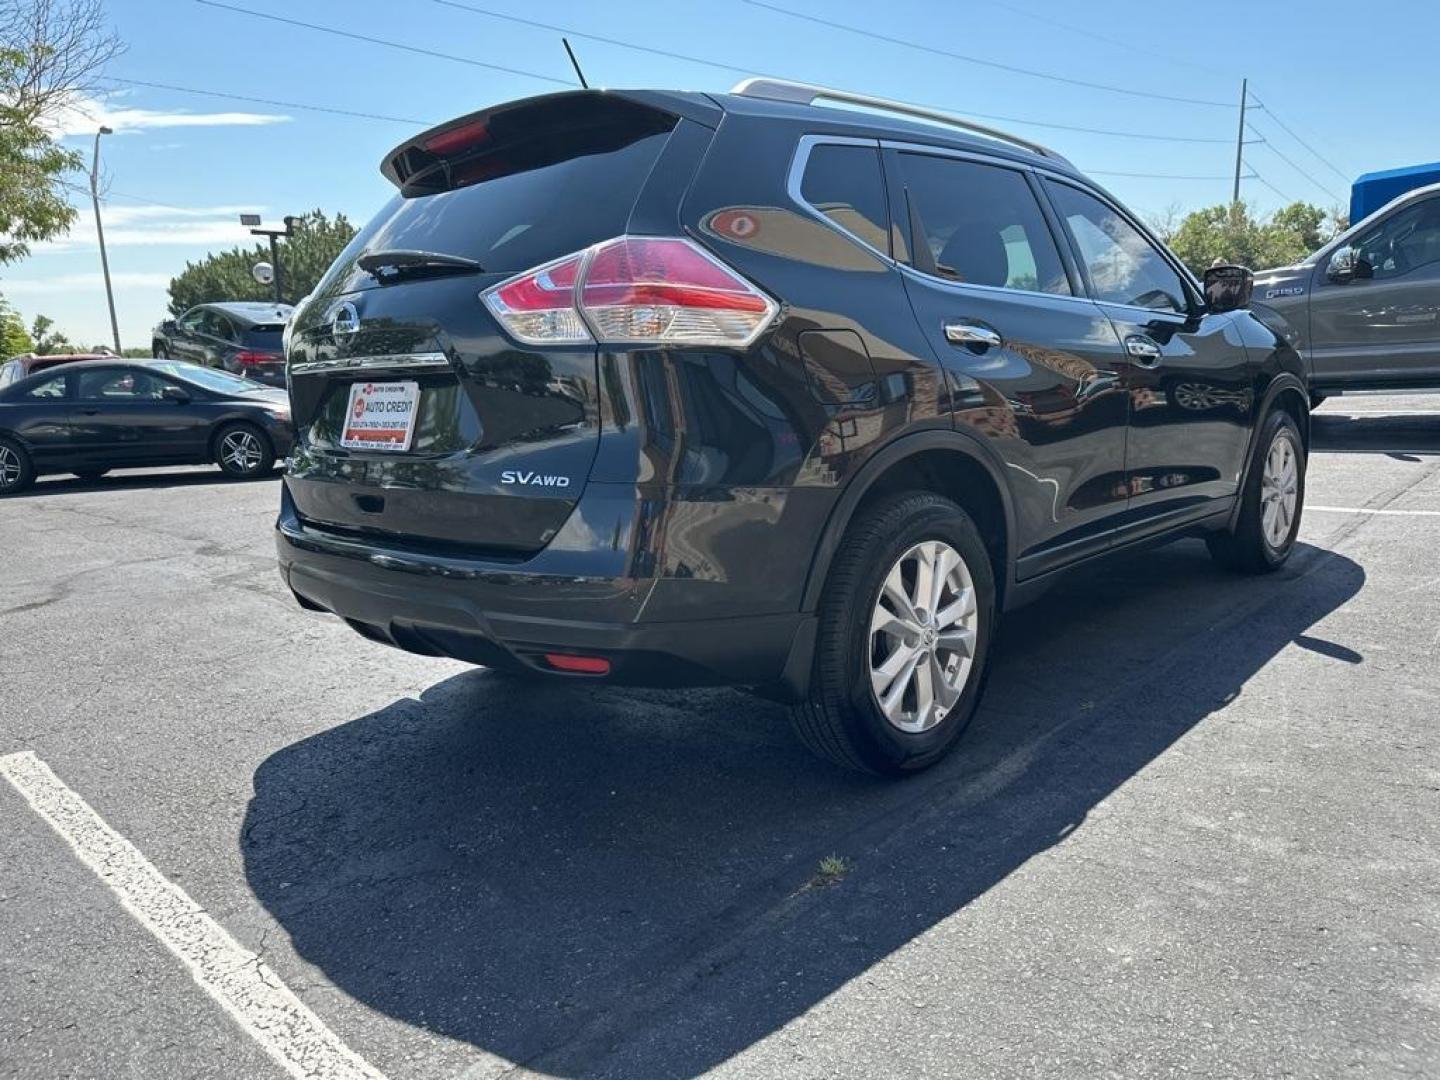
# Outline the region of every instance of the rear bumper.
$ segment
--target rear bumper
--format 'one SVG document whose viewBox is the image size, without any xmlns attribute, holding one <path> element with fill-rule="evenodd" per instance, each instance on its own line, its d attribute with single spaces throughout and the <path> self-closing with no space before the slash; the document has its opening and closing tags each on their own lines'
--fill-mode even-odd
<svg viewBox="0 0 1440 1080">
<path fill-rule="evenodd" d="M 815 620 L 799 611 L 651 621 L 644 617 L 657 580 L 607 573 L 612 564 L 605 552 L 595 552 L 595 574 L 583 573 L 572 551 L 549 566 L 543 555 L 517 563 L 416 553 L 326 532 L 298 520 L 287 493 L 277 525 L 276 540 L 281 574 L 302 606 L 338 615 L 363 636 L 421 655 L 445 656 L 488 666 L 541 672 L 559 678 L 598 678 L 555 672 L 543 659 L 547 652 L 605 658 L 612 667 L 604 682 L 650 686 L 753 685 L 770 687 L 779 696 L 794 696 L 807 684 Z M 710 583 L 692 582 L 698 592 Z"/>
</svg>

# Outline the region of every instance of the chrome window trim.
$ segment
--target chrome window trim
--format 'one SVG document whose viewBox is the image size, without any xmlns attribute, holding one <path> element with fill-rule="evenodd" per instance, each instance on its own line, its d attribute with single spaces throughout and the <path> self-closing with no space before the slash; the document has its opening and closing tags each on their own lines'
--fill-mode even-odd
<svg viewBox="0 0 1440 1080">
<path fill-rule="evenodd" d="M 817 220 L 892 266 L 896 264 L 888 252 L 882 251 L 835 221 L 817 207 L 805 200 L 802 195 L 804 173 L 811 153 L 817 145 L 861 146 L 875 150 L 884 194 L 884 169 L 879 154 L 881 143 L 878 139 L 836 135 L 809 134 L 801 136 L 796 146 L 786 180 L 786 193 L 793 203 Z M 887 201 L 887 230 L 894 225 L 888 221 L 888 205 Z"/>
<path fill-rule="evenodd" d="M 438 369 L 453 370 L 449 358 L 442 352 L 427 352 L 423 353 L 408 353 L 353 356 L 303 362 L 291 365 L 289 370 L 292 375 L 306 374 L 315 372 L 381 369 Z"/>
</svg>

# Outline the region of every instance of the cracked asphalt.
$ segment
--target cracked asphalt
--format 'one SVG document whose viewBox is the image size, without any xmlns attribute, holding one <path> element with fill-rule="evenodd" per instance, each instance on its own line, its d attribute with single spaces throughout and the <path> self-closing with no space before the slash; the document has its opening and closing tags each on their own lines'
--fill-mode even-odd
<svg viewBox="0 0 1440 1080">
<path fill-rule="evenodd" d="M 731 691 L 659 692 L 524 686 L 478 669 L 389 651 L 293 604 L 275 572 L 270 538 L 279 481 L 230 484 L 208 469 L 116 475 L 92 485 L 61 477 L 0 505 L 0 756 L 29 749 L 270 969 L 353 1050 L 392 1080 L 437 1077 L 1200 1077 L 1440 1076 L 1440 397 L 1332 400 L 1315 417 L 1307 512 L 1296 558 L 1264 580 L 1227 577 L 1190 541 L 1077 573 L 1005 624 L 986 701 L 959 755 L 922 777 L 895 784 L 846 775 L 812 759 L 792 741 L 781 709 Z M 9 785 L 0 781 L 0 1077 L 277 1078 L 285 1075 Z M 850 862 L 838 882 L 817 877 L 818 861 L 832 853 Z"/>
</svg>

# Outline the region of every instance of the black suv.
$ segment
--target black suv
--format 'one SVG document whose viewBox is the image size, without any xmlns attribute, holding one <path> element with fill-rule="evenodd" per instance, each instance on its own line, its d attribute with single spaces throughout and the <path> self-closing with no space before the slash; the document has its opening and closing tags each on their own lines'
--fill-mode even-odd
<svg viewBox="0 0 1440 1080">
<path fill-rule="evenodd" d="M 282 339 L 286 324 L 293 310 L 289 305 L 252 302 L 204 303 L 191 308 L 178 318 L 164 320 L 152 331 L 152 353 L 155 358 L 179 360 L 221 369 L 267 385 L 284 387 L 285 379 Z"/>
<path fill-rule="evenodd" d="M 791 703 L 798 732 L 812 749 L 845 765 L 893 774 L 927 767 L 950 749 L 977 708 L 999 613 L 1035 595 L 1059 570 L 1134 544 L 1201 533 L 1223 564 L 1252 573 L 1277 568 L 1292 551 L 1303 497 L 1309 401 L 1300 357 L 1247 310 L 1249 272 L 1220 267 L 1201 285 L 1127 211 L 1055 153 L 1012 136 L 919 109 L 791 83 L 752 79 L 729 94 L 575 91 L 500 105 L 435 128 L 396 148 L 381 168 L 399 192 L 341 255 L 290 325 L 287 353 L 297 443 L 285 482 L 277 539 L 282 572 L 302 606 L 337 613 L 363 636 L 409 650 L 550 677 L 648 685 L 742 684 Z"/>
</svg>

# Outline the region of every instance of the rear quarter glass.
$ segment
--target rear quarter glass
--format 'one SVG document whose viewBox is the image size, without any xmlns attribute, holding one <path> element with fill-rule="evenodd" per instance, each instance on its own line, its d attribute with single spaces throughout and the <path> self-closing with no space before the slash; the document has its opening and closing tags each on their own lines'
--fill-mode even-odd
<svg viewBox="0 0 1440 1080">
<path fill-rule="evenodd" d="M 454 165 L 451 176 L 458 187 L 430 194 L 398 195 L 353 239 L 316 289 L 317 297 L 378 286 L 378 281 L 357 267 L 358 258 L 371 251 L 405 249 L 454 255 L 477 261 L 486 273 L 516 273 L 624 233 L 637 198 L 673 130 L 674 120 L 666 116 L 663 131 L 657 131 L 653 112 L 645 125 L 614 126 L 580 136 L 570 130 L 544 134 L 513 147 L 502 144 Z"/>
</svg>

